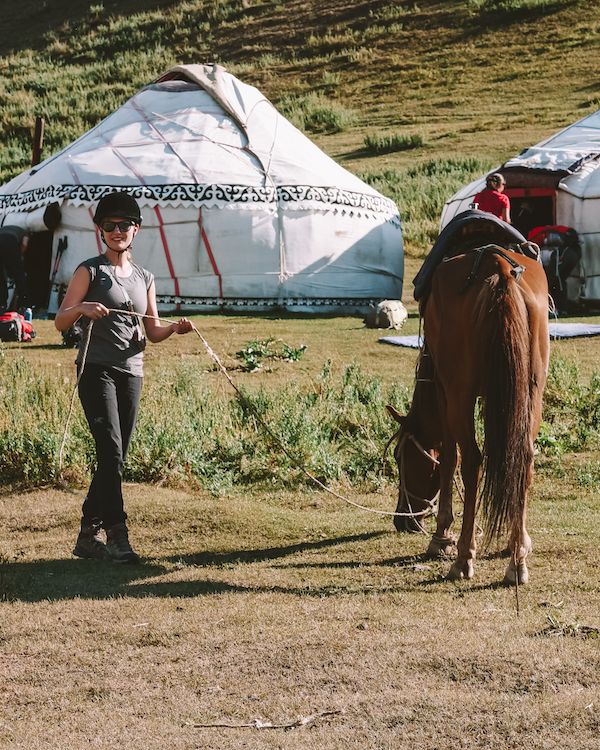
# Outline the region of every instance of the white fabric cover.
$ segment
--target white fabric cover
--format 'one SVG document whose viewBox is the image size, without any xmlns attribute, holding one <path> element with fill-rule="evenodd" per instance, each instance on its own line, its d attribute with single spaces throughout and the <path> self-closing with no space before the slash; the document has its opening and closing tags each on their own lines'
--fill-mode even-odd
<svg viewBox="0 0 600 750">
<path fill-rule="evenodd" d="M 394 203 L 338 165 L 276 111 L 260 91 L 239 81 L 219 66 L 193 65 L 173 68 L 68 147 L 0 187 L 0 215 L 29 212 L 55 201 L 61 202 L 62 222 L 55 232 L 55 253 L 60 238 L 66 237 L 68 244 L 54 281 L 66 284 L 80 261 L 103 248 L 91 219 L 97 199 L 116 188 L 128 190 L 140 203 L 144 222 L 134 249 L 135 259 L 155 273 L 157 292 L 169 307 L 186 297 L 185 303 L 199 307 L 240 306 L 259 308 L 276 304 L 293 309 L 365 309 L 372 300 L 402 297 L 403 251 L 399 213 Z"/>
</svg>

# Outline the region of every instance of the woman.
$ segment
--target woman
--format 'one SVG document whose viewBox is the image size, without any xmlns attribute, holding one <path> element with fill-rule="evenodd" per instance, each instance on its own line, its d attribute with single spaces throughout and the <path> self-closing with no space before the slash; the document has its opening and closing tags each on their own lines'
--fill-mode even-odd
<svg viewBox="0 0 600 750">
<path fill-rule="evenodd" d="M 97 465 L 82 510 L 81 526 L 73 554 L 85 558 L 110 559 L 117 562 L 136 563 L 139 559 L 129 542 L 122 492 L 122 470 L 136 420 L 143 379 L 143 352 L 145 340 L 140 318 L 126 313 L 132 311 L 157 318 L 156 294 L 153 275 L 133 262 L 131 256 L 132 242 L 140 230 L 142 219 L 137 201 L 125 192 L 112 192 L 99 201 L 94 217 L 106 249 L 104 254 L 85 260 L 75 271 L 55 320 L 55 327 L 64 332 L 83 316 L 93 325 L 86 354 L 87 328 L 84 333 L 76 361 L 79 380 L 79 395 L 96 447 Z M 142 319 L 146 337 L 153 343 L 165 340 L 174 333 L 184 334 L 192 330 L 191 322 L 183 318 L 167 327 L 151 317 Z M 100 536 L 101 528 L 106 531 L 106 544 Z M 124 313 L 109 312 L 120 308 Z"/>
<path fill-rule="evenodd" d="M 508 223 L 511 224 L 510 209 L 510 201 L 507 195 L 504 194 L 505 186 L 505 180 L 502 174 L 498 173 L 494 173 L 487 176 L 486 181 L 486 188 L 478 193 L 474 199 L 474 203 L 478 205 L 479 210 L 489 212 Z"/>
</svg>

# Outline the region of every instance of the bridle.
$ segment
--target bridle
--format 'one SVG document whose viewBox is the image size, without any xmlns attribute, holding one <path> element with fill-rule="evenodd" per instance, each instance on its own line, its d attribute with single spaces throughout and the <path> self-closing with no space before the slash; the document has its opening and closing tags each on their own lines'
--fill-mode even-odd
<svg viewBox="0 0 600 750">
<path fill-rule="evenodd" d="M 384 451 L 384 460 L 388 449 L 394 440 L 398 439 L 395 454 L 399 462 L 400 484 L 400 497 L 410 512 L 401 515 L 413 519 L 422 533 L 427 533 L 420 520 L 436 512 L 439 490 L 432 499 L 417 495 L 406 488 L 405 471 L 405 453 L 404 448 L 409 440 L 420 453 L 430 460 L 435 466 L 439 466 L 439 461 L 425 449 L 412 433 L 405 430 L 402 425 L 386 444 Z M 419 511 L 413 510 L 412 503 L 418 503 L 424 507 Z"/>
</svg>

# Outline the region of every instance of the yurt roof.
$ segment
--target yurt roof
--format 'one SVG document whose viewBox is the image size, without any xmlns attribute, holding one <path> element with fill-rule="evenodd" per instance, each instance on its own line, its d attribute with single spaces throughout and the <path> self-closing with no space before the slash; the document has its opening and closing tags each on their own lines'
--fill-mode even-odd
<svg viewBox="0 0 600 750">
<path fill-rule="evenodd" d="M 131 97 L 128 101 L 69 146 L 0 187 L 0 212 L 29 211 L 55 201 L 89 205 L 116 187 L 126 188 L 146 205 L 237 207 L 263 205 L 275 211 L 282 204 L 289 209 L 311 209 L 383 215 L 389 220 L 399 222 L 396 205 L 336 163 L 284 118 L 256 88 L 243 83 L 218 65 L 189 65 L 175 67 Z"/>
<path fill-rule="evenodd" d="M 518 176 L 512 179 L 518 184 L 519 176 L 528 175 L 527 185 L 533 186 L 537 180 L 546 182 L 546 178 L 553 179 L 552 184 L 558 189 L 581 199 L 600 198 L 600 110 L 563 129 L 539 143 L 524 150 L 489 172 L 502 171 L 508 176 L 513 172 Z M 458 190 L 446 203 L 441 218 L 441 226 L 445 225 L 455 213 L 458 207 L 485 187 L 485 174 Z"/>
<path fill-rule="evenodd" d="M 537 144 L 528 148 L 502 165 L 502 169 L 510 169 L 543 170 L 563 174 L 559 184 L 559 188 L 583 198 L 600 196 L 600 114 L 599 110 L 565 128 Z"/>
</svg>

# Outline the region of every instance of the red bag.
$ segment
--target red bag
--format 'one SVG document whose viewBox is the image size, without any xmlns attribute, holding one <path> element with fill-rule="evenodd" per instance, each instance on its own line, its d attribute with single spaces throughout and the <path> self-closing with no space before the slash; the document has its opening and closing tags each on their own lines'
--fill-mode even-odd
<svg viewBox="0 0 600 750">
<path fill-rule="evenodd" d="M 31 341 L 36 335 L 31 322 L 25 320 L 24 316 L 16 312 L 6 312 L 0 316 L 0 341 L 7 342 L 24 342 Z"/>
</svg>

